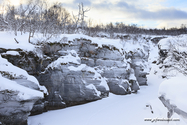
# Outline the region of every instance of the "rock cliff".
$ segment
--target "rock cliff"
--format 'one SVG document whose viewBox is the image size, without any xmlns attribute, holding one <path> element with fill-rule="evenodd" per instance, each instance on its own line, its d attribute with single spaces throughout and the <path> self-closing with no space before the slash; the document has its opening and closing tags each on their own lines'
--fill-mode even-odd
<svg viewBox="0 0 187 125">
<path fill-rule="evenodd" d="M 85 103 L 108 97 L 110 92 L 115 94 L 122 95 L 133 93 L 136 93 L 140 89 L 138 85 L 147 85 L 147 80 L 146 76 L 149 71 L 148 63 L 149 51 L 149 41 L 141 37 L 135 40 L 133 38 L 128 40 L 123 41 L 112 39 L 102 38 L 94 38 L 86 36 L 69 35 L 69 36 L 51 39 L 45 42 L 40 38 L 32 38 L 32 44 L 36 48 L 32 51 L 26 51 L 20 48 L 14 49 L 0 48 L 0 53 L 3 58 L 5 58 L 14 65 L 27 71 L 31 75 L 35 76 L 39 83 L 47 88 L 48 94 L 42 99 L 28 100 L 24 102 L 25 105 L 30 104 L 30 108 L 32 108 L 31 104 L 35 103 L 31 112 L 32 115 L 38 114 L 48 110 L 65 108 L 66 107 Z M 16 79 L 15 82 L 32 89 L 39 90 L 39 89 L 28 81 Z M 13 91 L 12 96 L 16 99 L 16 96 Z M 30 110 L 25 111 L 28 115 Z M 18 54 L 11 54 L 11 51 Z M 24 85 L 21 83 L 29 83 Z"/>
</svg>

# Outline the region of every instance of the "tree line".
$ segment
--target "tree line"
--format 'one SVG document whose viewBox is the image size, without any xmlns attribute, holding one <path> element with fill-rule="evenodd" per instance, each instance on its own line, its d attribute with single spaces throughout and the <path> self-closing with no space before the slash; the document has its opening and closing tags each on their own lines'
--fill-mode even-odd
<svg viewBox="0 0 187 125">
<path fill-rule="evenodd" d="M 42 33 L 44 37 L 45 36 L 49 34 L 54 35 L 63 34 L 67 34 L 82 33 L 91 36 L 98 36 L 100 32 L 106 33 L 107 34 L 112 38 L 113 38 L 115 33 L 136 34 L 162 35 L 176 35 L 183 34 L 187 33 L 186 26 L 187 25 L 182 24 L 180 28 L 160 29 L 151 29 L 141 28 L 136 25 L 137 24 L 127 25 L 122 22 L 116 22 L 115 24 L 111 23 L 107 24 L 101 24 L 93 25 L 93 21 L 90 19 L 86 21 L 85 19 L 86 15 L 86 13 L 91 10 L 90 9 L 86 9 L 85 10 L 83 2 L 78 5 L 78 13 L 76 14 L 72 13 L 71 15 L 63 6 L 62 3 L 56 3 L 50 4 L 47 2 L 39 0 L 35 1 L 34 0 L 30 0 L 29 2 L 25 4 L 21 4 L 21 2 L 19 6 L 10 5 L 10 4 L 3 5 L 1 6 L 0 21 L 0 30 L 3 31 L 13 31 L 16 36 L 18 31 L 22 33 L 30 32 L 29 33 L 29 40 L 30 42 L 30 37 L 33 37 L 35 33 Z"/>
</svg>

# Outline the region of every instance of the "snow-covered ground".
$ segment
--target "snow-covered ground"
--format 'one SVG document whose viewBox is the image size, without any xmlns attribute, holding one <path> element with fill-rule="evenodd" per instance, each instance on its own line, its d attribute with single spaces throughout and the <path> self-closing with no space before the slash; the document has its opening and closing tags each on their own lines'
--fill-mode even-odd
<svg viewBox="0 0 187 125">
<path fill-rule="evenodd" d="M 124 96 L 114 95 L 110 93 L 109 97 L 101 100 L 82 105 L 71 107 L 64 109 L 52 111 L 47 112 L 40 115 L 34 116 L 29 117 L 28 124 L 31 125 L 63 125 L 61 124 L 70 125 L 123 125 L 127 124 L 134 125 L 147 125 L 151 124 L 151 121 L 144 121 L 144 118 L 154 118 L 158 117 L 159 110 L 155 109 L 155 113 L 152 114 L 151 111 L 150 107 L 146 107 L 147 104 L 153 103 L 158 106 L 162 106 L 166 110 L 160 100 L 158 100 L 158 91 L 159 85 L 161 82 L 157 77 L 156 75 L 151 74 L 148 78 L 148 85 L 150 86 L 141 86 L 140 89 L 137 94 L 126 95 Z M 166 114 L 162 114 L 160 115 L 165 115 L 165 119 L 166 118 Z M 156 100 L 151 100 L 154 99 Z"/>
<path fill-rule="evenodd" d="M 135 125 L 140 124 L 142 125 L 151 123 L 149 121 L 145 122 L 143 118 L 153 118 L 158 117 L 152 114 L 149 108 L 146 108 L 146 104 L 148 100 L 152 99 L 152 97 L 157 97 L 157 95 L 158 85 L 151 85 L 148 87 L 141 87 L 140 91 L 136 94 L 129 95 L 125 96 L 119 96 L 111 94 L 110 94 L 109 98 L 102 99 L 102 100 L 82 105 L 78 106 L 70 107 L 65 109 L 47 112 L 40 115 L 29 117 L 29 125 L 63 125 L 61 124 L 70 125 L 115 125 L 113 124 L 119 125 L 123 125 L 128 124 Z"/>
<path fill-rule="evenodd" d="M 29 117 L 28 122 L 29 125 L 95 125 L 137 125 L 148 125 L 152 124 L 161 125 L 183 125 L 187 124 L 182 117 L 174 113 L 173 118 L 179 118 L 181 121 L 170 121 L 172 122 L 164 121 L 159 121 L 155 122 L 154 120 L 158 118 L 167 118 L 167 110 L 162 103 L 158 98 L 159 95 L 164 93 L 170 99 L 174 99 L 173 103 L 180 107 L 186 111 L 186 99 L 186 95 L 185 97 L 186 92 L 185 87 L 186 85 L 182 77 L 168 80 L 163 82 L 162 75 L 162 71 L 157 64 L 151 64 L 151 62 L 157 60 L 158 54 L 158 50 L 157 46 L 150 45 L 151 49 L 149 62 L 152 68 L 148 77 L 148 86 L 141 86 L 139 91 L 135 94 L 132 94 L 123 96 L 115 95 L 110 93 L 109 97 L 101 100 L 89 103 L 82 105 L 70 107 L 63 109 L 59 110 L 49 111 L 40 115 L 32 116 Z M 118 39 L 114 40 L 109 39 L 105 38 L 92 38 L 84 35 L 76 34 L 70 35 L 66 34 L 61 36 L 58 38 L 52 38 L 47 40 L 40 34 L 31 39 L 32 44 L 27 42 L 28 34 L 13 36 L 13 34 L 5 33 L 1 32 L 0 34 L 1 40 L 0 44 L 0 48 L 11 49 L 15 49 L 19 48 L 28 51 L 33 51 L 37 53 L 36 49 L 38 45 L 32 45 L 41 42 L 65 42 L 72 41 L 76 38 L 81 38 L 90 39 L 93 44 L 98 44 L 98 47 L 102 47 L 102 45 L 107 45 L 110 47 L 115 47 L 122 53 L 124 49 L 128 52 L 141 46 L 143 49 L 144 45 L 148 45 L 145 40 L 141 39 L 141 44 L 136 43 L 132 40 L 128 40 L 128 42 L 123 42 Z M 8 72 L 11 76 L 20 77 L 24 76 L 29 80 L 34 81 L 40 88 L 42 91 L 42 86 L 40 86 L 37 80 L 31 76 L 25 71 L 14 66 L 0 56 L 0 71 Z M 16 84 L 5 78 L 0 75 L 0 80 L 6 82 L 0 84 L 0 91 L 8 88 L 12 89 L 19 90 L 21 94 L 27 91 L 29 98 L 32 94 L 33 97 L 35 91 L 28 91 L 22 86 Z M 183 46 L 175 46 L 179 52 L 186 52 L 186 37 L 179 37 L 173 38 L 171 37 L 164 40 L 163 44 L 167 45 L 165 49 L 168 47 L 168 43 L 176 44 L 180 40 Z M 56 62 L 63 62 L 68 60 L 71 61 L 75 61 L 70 54 L 63 58 L 59 58 Z M 14 55 L 19 55 L 19 53 L 15 51 L 9 51 L 1 54 Z M 52 66 L 53 67 L 57 65 L 55 61 L 48 66 Z M 35 94 L 43 97 L 43 93 L 39 92 Z M 178 79 L 182 79 L 183 81 L 179 83 L 174 82 L 175 80 L 179 82 Z M 151 118 L 152 121 L 145 121 L 145 118 Z M 178 89 L 174 94 L 173 92 L 180 85 L 180 90 Z M 70 69 L 75 70 L 74 67 L 69 67 Z M 75 63 L 79 63 L 76 59 Z M 93 88 L 93 86 L 89 86 L 87 87 Z M 178 93 L 179 90 L 182 93 Z M 182 98 L 178 98 L 179 95 Z M 19 41 L 17 44 L 16 40 Z M 9 84 L 4 84 L 8 82 Z M 169 62 L 168 60 L 165 61 Z"/>
<path fill-rule="evenodd" d="M 158 66 L 152 63 L 152 69 L 148 78 L 148 86 L 141 86 L 137 94 L 132 94 L 123 96 L 115 95 L 110 93 L 109 97 L 101 100 L 82 105 L 76 106 L 71 107 L 59 110 L 51 111 L 35 116 L 29 117 L 28 122 L 29 125 L 63 125 L 61 124 L 68 125 L 128 125 L 148 125 L 152 124 L 163 125 L 168 125 L 168 121 L 153 122 L 143 120 L 146 118 L 160 118 L 167 118 L 167 109 L 163 106 L 162 102 L 158 99 L 158 95 L 159 85 L 164 80 L 158 77 L 160 76 L 154 73 L 158 70 Z M 158 54 L 157 47 L 151 49 L 150 62 L 151 62 L 157 58 Z M 177 122 L 170 122 L 169 125 L 173 125 Z"/>
</svg>

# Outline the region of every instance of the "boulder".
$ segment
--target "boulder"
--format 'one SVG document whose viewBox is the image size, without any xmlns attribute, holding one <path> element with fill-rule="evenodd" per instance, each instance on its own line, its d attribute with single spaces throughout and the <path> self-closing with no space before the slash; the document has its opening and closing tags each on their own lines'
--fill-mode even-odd
<svg viewBox="0 0 187 125">
<path fill-rule="evenodd" d="M 108 96 L 109 90 L 106 81 L 100 74 L 95 71 L 95 69 L 88 66 L 84 64 L 71 64 L 69 63 L 65 64 L 61 62 L 58 62 L 61 64 L 56 67 L 48 68 L 45 73 L 39 75 L 37 78 L 41 84 L 47 87 L 49 94 L 46 99 L 48 102 L 47 109 L 62 108 L 66 106 L 70 106 L 80 104 L 100 99 Z"/>
<path fill-rule="evenodd" d="M 30 114 L 30 112 L 35 102 L 40 99 L 43 98 L 43 93 L 39 91 L 34 89 L 36 86 L 31 84 L 31 82 L 26 80 L 19 80 L 19 84 L 12 80 L 8 80 L 8 79 L 1 76 L 0 77 L 2 84 L 7 84 L 1 88 L 0 91 L 0 121 L 2 124 L 9 125 L 27 125 L 27 119 Z M 27 84 L 28 81 L 29 87 L 23 86 L 21 85 L 26 84 Z M 13 87 L 8 87 L 10 85 Z M 4 87 L 6 88 L 3 88 Z"/>
<path fill-rule="evenodd" d="M 46 88 L 42 86 L 40 86 L 36 78 L 28 74 L 26 71 L 15 66 L 10 63 L 5 59 L 4 59 L 0 56 L 0 106 L 0 122 L 4 125 L 27 125 L 27 119 L 30 114 L 31 109 L 32 111 L 33 106 L 36 101 L 41 99 L 44 98 L 44 93 L 48 94 L 47 93 Z"/>
<path fill-rule="evenodd" d="M 130 84 L 129 84 L 128 80 L 116 79 L 118 78 L 114 79 L 110 79 L 108 82 L 109 88 L 110 88 L 110 92 L 111 92 L 118 95 L 124 95 L 132 93 L 131 92 Z"/>
</svg>

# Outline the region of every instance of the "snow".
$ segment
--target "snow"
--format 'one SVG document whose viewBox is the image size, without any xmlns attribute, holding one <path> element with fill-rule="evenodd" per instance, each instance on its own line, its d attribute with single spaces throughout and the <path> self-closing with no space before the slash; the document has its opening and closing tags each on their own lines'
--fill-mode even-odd
<svg viewBox="0 0 187 125">
<path fill-rule="evenodd" d="M 171 44 L 171 38 L 164 38 L 166 39 L 162 39 L 158 44 L 159 47 L 160 45 L 161 49 L 165 49 L 168 50 L 169 48 L 169 46 L 167 45 Z"/>
<path fill-rule="evenodd" d="M 167 38 L 160 40 L 160 42 L 158 44 L 161 49 L 167 49 L 165 50 L 175 49 L 179 52 L 181 53 L 183 52 L 187 52 L 186 48 L 187 46 L 187 41 L 186 43 L 187 35 L 181 35 L 172 37 L 171 36 Z"/>
<path fill-rule="evenodd" d="M 34 50 L 35 46 L 32 44 L 28 42 L 28 39 L 29 33 L 26 33 L 22 35 L 21 34 L 19 31 L 17 36 L 16 37 L 14 33 L 6 32 L 0 32 L 0 48 L 11 49 L 21 49 L 26 51 L 30 51 Z M 15 38 L 19 43 L 18 43 L 13 39 Z"/>
<path fill-rule="evenodd" d="M 38 33 L 31 39 L 31 41 L 33 44 L 37 44 L 42 42 L 53 43 L 61 43 L 72 44 L 67 42 L 69 41 L 73 42 L 76 39 L 84 39 L 91 40 L 92 45 L 93 44 L 97 44 L 98 46 L 98 48 L 102 48 L 104 46 L 108 46 L 111 50 L 114 47 L 118 49 L 120 53 L 123 53 L 123 51 L 129 52 L 132 51 L 137 50 L 137 48 L 140 48 L 143 52 L 144 50 L 144 46 L 148 46 L 148 44 L 146 40 L 142 39 L 141 38 L 141 42 L 134 42 L 134 40 L 130 40 L 122 41 L 119 39 L 113 39 L 97 37 L 92 37 L 82 34 L 64 34 L 54 37 L 56 36 L 50 37 L 43 37 L 43 35 Z"/>
<path fill-rule="evenodd" d="M 18 78 L 23 78 L 31 81 L 38 85 L 40 89 L 41 90 L 45 93 L 47 94 L 47 90 L 44 86 L 40 86 L 38 81 L 35 77 L 30 75 L 24 70 L 15 66 L 10 63 L 5 59 L 1 57 L 1 54 L 0 56 L 0 74 L 4 72 L 4 73 L 8 74 L 15 79 Z"/>
<path fill-rule="evenodd" d="M 86 64 L 82 64 L 77 67 L 71 66 L 68 67 L 69 70 L 76 71 L 80 71 L 87 66 Z"/>
<path fill-rule="evenodd" d="M 107 90 L 109 91 L 109 89 L 108 85 L 106 81 L 107 81 L 107 78 L 103 77 L 102 79 L 101 77 L 101 81 L 100 85 L 104 86 L 106 89 Z"/>
<path fill-rule="evenodd" d="M 114 39 L 95 37 L 91 37 L 86 35 L 80 34 L 64 34 L 56 36 L 50 37 L 51 35 L 44 37 L 43 34 L 39 33 L 35 34 L 34 37 L 31 37 L 31 43 L 28 42 L 28 38 L 29 34 L 27 33 L 21 35 L 20 31 L 16 37 L 13 33 L 5 32 L 0 32 L 0 37 L 2 38 L 0 41 L 0 48 L 11 49 L 17 49 L 19 48 L 26 51 L 34 51 L 36 48 L 36 44 L 45 43 L 45 42 L 50 43 L 68 43 L 69 45 L 68 41 L 72 41 L 72 42 L 76 39 L 87 39 L 91 40 L 92 44 L 97 44 L 101 49 L 103 46 L 104 45 L 111 47 L 110 48 L 114 47 L 118 49 L 122 54 L 124 49 L 127 52 L 133 51 L 139 48 L 144 51 L 143 47 L 148 45 L 146 44 L 148 44 L 145 39 L 139 38 L 140 39 L 138 40 L 142 42 L 136 42 L 133 40 L 128 40 L 122 41 L 119 39 Z M 15 38 L 19 43 L 15 43 L 17 42 L 13 39 Z"/>
<path fill-rule="evenodd" d="M 155 122 L 148 121 L 144 121 L 145 118 L 167 118 L 167 109 L 163 106 L 162 102 L 158 98 L 158 92 L 160 83 L 163 81 L 160 77 L 155 74 L 155 71 L 159 70 L 158 65 L 152 64 L 152 69 L 148 78 L 148 86 L 140 86 L 140 90 L 136 94 L 124 95 L 126 96 L 115 95 L 110 93 L 108 98 L 105 98 L 101 100 L 89 103 L 83 105 L 75 106 L 59 110 L 51 111 L 35 116 L 30 116 L 28 120 L 28 125 L 49 125 L 53 124 L 58 125 L 64 124 L 69 125 L 124 125 L 128 124 L 133 125 L 151 125 L 149 124 L 158 125 L 174 125 L 178 122 L 163 122 L 159 121 Z M 158 55 L 158 50 L 153 50 L 156 52 L 151 53 L 150 61 L 155 60 Z M 85 65 L 82 65 L 76 68 L 72 66 L 68 68 L 76 71 L 83 69 Z M 180 118 L 182 121 L 181 117 L 175 114 L 173 118 Z M 151 105 L 151 108 L 145 106 L 147 105 Z M 185 125 L 180 122 L 180 125 Z M 152 110 L 155 113 L 151 113 Z"/>
<path fill-rule="evenodd" d="M 150 67 L 152 67 L 150 74 L 148 76 L 148 86 L 140 86 L 140 90 L 136 94 L 132 94 L 123 96 L 115 95 L 110 93 L 109 97 L 101 100 L 81 105 L 59 110 L 51 111 L 35 116 L 30 116 L 28 122 L 29 125 L 59 125 L 63 124 L 68 125 L 121 125 L 129 124 L 134 125 L 185 125 L 187 121 L 180 116 L 174 113 L 173 118 L 180 118 L 181 122 L 158 122 L 144 121 L 145 118 L 167 118 L 167 109 L 158 98 L 161 95 L 165 95 L 166 99 L 170 99 L 171 103 L 185 111 L 187 111 L 186 104 L 187 101 L 185 96 L 187 92 L 185 91 L 187 78 L 181 76 L 177 76 L 175 71 L 169 72 L 177 77 L 163 81 L 162 76 L 163 72 L 158 65 L 152 64 Z M 28 42 L 28 33 L 21 35 L 20 31 L 16 37 L 13 33 L 4 32 L 0 32 L 0 48 L 11 49 L 21 49 L 25 51 L 33 51 L 41 58 L 44 56 L 38 50 L 36 45 L 42 42 L 55 43 L 65 43 L 72 44 L 67 41 L 73 42 L 76 39 L 90 39 L 92 44 L 97 44 L 99 48 L 107 46 L 111 49 L 115 47 L 121 54 L 131 52 L 138 52 L 142 51 L 146 55 L 145 47 L 150 47 L 150 55 L 149 62 L 157 60 L 158 54 L 158 50 L 156 46 L 139 37 L 137 42 L 132 39 L 122 41 L 118 39 L 101 38 L 97 37 L 93 38 L 82 34 L 64 34 L 54 37 L 49 36 L 45 37 L 41 34 L 37 34 L 31 39 L 31 43 Z M 108 91 L 107 79 L 102 77 L 99 73 L 103 71 L 97 71 L 93 68 L 89 67 L 84 64 L 80 64 L 80 59 L 76 51 L 72 50 L 73 51 L 68 51 L 68 55 L 62 56 L 50 64 L 47 68 L 58 68 L 62 64 L 74 63 L 78 65 L 78 67 L 70 66 L 68 68 L 69 70 L 78 71 L 89 71 L 95 74 L 93 78 L 101 81 L 100 85 L 103 85 Z M 21 100 L 25 100 L 35 98 L 43 98 L 43 93 L 39 91 L 28 88 L 18 84 L 10 79 L 3 77 L 0 73 L 0 91 L 6 90 L 10 90 L 18 92 L 19 98 Z M 29 80 L 35 83 L 47 94 L 47 90 L 44 86 L 40 86 L 36 78 L 29 75 L 26 71 L 14 66 L 5 59 L 3 59 L 0 54 L 0 72 L 6 72 L 14 78 L 21 78 Z M 163 39 L 158 43 L 160 48 L 169 50 L 173 46 L 179 53 L 187 52 L 186 48 L 187 46 L 186 41 L 187 35 L 181 35 L 176 37 L 166 36 L 169 38 Z M 86 87 L 94 90 L 98 97 L 100 94 L 92 83 Z M 14 55 L 19 55 L 19 53 L 15 51 L 8 51 L 3 54 Z M 146 71 L 150 70 L 148 65 L 146 64 Z M 135 79 L 133 74 L 131 79 Z M 165 63 L 169 62 L 168 58 Z M 127 60 L 123 61 L 127 63 Z"/>
<path fill-rule="evenodd" d="M 0 87 L 0 91 L 4 91 L 5 90 L 17 92 L 19 99 L 18 101 L 25 100 L 40 98 L 41 98 L 45 97 L 43 96 L 43 92 L 42 92 L 28 88 L 18 84 L 17 83 L 6 78 L 2 77 L 1 73 L 0 76 L 0 82 L 1 80 L 0 84 L 1 82 Z"/>
<path fill-rule="evenodd" d="M 5 53 L 2 54 L 8 55 L 12 55 L 16 56 L 17 55 L 21 55 L 16 51 L 8 51 Z"/>
<path fill-rule="evenodd" d="M 155 82 L 153 83 L 149 83 L 149 86 L 141 86 L 140 89 L 137 94 L 125 95 L 126 96 L 115 95 L 110 93 L 109 97 L 98 101 L 82 105 L 67 108 L 59 110 L 51 111 L 49 111 L 40 115 L 34 116 L 29 117 L 28 124 L 29 125 L 39 125 L 37 124 L 45 125 L 49 125 L 53 124 L 57 125 L 61 125 L 62 123 L 68 125 L 123 125 L 127 124 L 134 125 L 148 125 L 152 124 L 148 121 L 144 121 L 144 118 L 154 118 L 159 117 L 159 115 L 151 113 L 150 109 L 146 107 L 146 104 L 153 98 L 157 98 L 157 93 L 159 85 L 156 81 L 154 77 Z M 156 125 L 162 125 L 161 122 L 157 122 L 158 124 Z M 158 103 L 162 103 L 157 99 L 156 102 Z M 163 113 L 163 114 L 166 119 L 166 114 Z M 151 81 L 154 78 L 150 78 Z"/>
<path fill-rule="evenodd" d="M 134 74 L 130 74 L 129 80 L 135 80 L 136 81 L 137 80 Z"/>
<path fill-rule="evenodd" d="M 58 59 L 54 61 L 50 64 L 47 66 L 47 70 L 48 68 L 52 68 L 52 69 L 60 67 L 60 65 L 65 64 L 65 65 L 69 63 L 80 64 L 80 56 L 79 58 L 76 52 L 77 51 L 71 50 L 71 51 L 67 51 L 69 52 L 68 55 L 59 57 Z"/>
<path fill-rule="evenodd" d="M 10 74 L 16 78 L 25 77 L 30 77 L 26 71 L 15 66 L 10 63 L 5 59 L 1 57 L 1 54 L 0 56 L 0 71 L 2 71 L 6 72 Z M 36 82 L 36 81 L 32 76 L 30 79 L 32 80 L 30 81 L 35 80 L 32 82 Z"/>
<path fill-rule="evenodd" d="M 187 97 L 186 99 L 187 91 L 186 92 L 187 84 L 187 78 L 185 76 L 181 77 L 182 76 L 178 77 L 179 76 L 175 77 L 169 79 L 162 82 L 159 88 L 159 96 L 164 95 L 166 99 L 169 99 L 171 104 L 175 105 L 180 109 L 186 112 L 187 112 L 187 106 L 186 108 L 187 102 Z"/>
<path fill-rule="evenodd" d="M 163 64 L 161 63 L 160 66 L 162 70 L 162 75 L 168 78 L 170 78 L 175 77 L 180 75 L 178 74 L 186 74 L 186 66 L 187 62 L 186 59 L 187 47 L 187 43 L 186 38 L 187 40 L 187 35 L 179 35 L 181 36 L 170 37 L 163 39 L 158 43 L 161 50 L 165 50 L 166 53 L 167 51 L 167 56 L 163 58 L 159 60 L 161 61 L 160 62 L 164 61 L 163 62 Z M 165 60 L 161 60 L 163 59 Z M 168 68 L 165 68 L 166 67 Z"/>
</svg>

